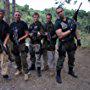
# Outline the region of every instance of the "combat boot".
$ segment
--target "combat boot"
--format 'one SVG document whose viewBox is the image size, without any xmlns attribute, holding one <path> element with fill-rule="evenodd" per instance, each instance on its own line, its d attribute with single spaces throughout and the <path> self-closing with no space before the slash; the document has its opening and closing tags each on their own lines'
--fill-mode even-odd
<svg viewBox="0 0 90 90">
<path fill-rule="evenodd" d="M 6 80 L 11 80 L 11 78 L 7 75 L 3 75 L 3 78 Z"/>
<path fill-rule="evenodd" d="M 35 64 L 31 64 L 31 68 L 30 66 L 29 70 L 35 70 Z"/>
<path fill-rule="evenodd" d="M 15 73 L 15 76 L 17 76 L 23 73 L 22 72 L 22 71 L 17 70 Z"/>
<path fill-rule="evenodd" d="M 57 70 L 56 78 L 56 82 L 60 84 L 62 83 L 61 74 L 61 70 Z"/>
<path fill-rule="evenodd" d="M 24 74 L 24 79 L 26 82 L 29 78 L 28 74 Z"/>
<path fill-rule="evenodd" d="M 75 74 L 72 67 L 69 67 L 69 69 L 68 74 L 75 78 L 77 78 L 77 74 L 76 76 Z"/>
<path fill-rule="evenodd" d="M 37 73 L 38 77 L 41 77 L 41 67 L 37 67 Z"/>
</svg>

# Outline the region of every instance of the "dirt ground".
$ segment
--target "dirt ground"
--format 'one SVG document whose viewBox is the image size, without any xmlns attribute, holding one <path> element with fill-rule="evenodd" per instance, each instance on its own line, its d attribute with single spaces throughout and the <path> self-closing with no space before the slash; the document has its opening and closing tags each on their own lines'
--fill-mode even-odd
<svg viewBox="0 0 90 90">
<path fill-rule="evenodd" d="M 58 84 L 55 80 L 55 75 L 54 77 L 50 77 L 49 72 L 50 71 L 42 72 L 42 77 L 39 78 L 38 76 L 37 78 L 36 71 L 32 71 L 30 77 L 28 82 L 27 80 L 27 82 L 23 80 L 23 75 L 17 76 L 19 77 L 14 76 L 15 70 L 14 65 L 9 64 L 11 65 L 9 65 L 10 69 L 10 75 L 12 79 L 10 80 L 12 81 L 5 81 L 2 77 L 0 73 L 0 90 L 90 90 L 90 48 L 80 48 L 82 49 L 78 49 L 76 53 L 76 57 L 75 70 L 76 74 L 77 72 L 78 78 L 76 79 L 67 74 L 68 70 L 67 63 L 67 57 L 65 63 L 64 62 L 64 67 L 62 71 L 62 78 L 63 82 L 62 84 Z"/>
</svg>

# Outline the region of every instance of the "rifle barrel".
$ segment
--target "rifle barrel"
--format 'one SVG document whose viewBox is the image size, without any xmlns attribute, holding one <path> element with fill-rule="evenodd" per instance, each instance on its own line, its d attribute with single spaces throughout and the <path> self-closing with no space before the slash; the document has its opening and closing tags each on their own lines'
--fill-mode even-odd
<svg viewBox="0 0 90 90">
<path fill-rule="evenodd" d="M 82 4 L 82 2 L 81 2 L 78 9 L 79 10 Z"/>
</svg>

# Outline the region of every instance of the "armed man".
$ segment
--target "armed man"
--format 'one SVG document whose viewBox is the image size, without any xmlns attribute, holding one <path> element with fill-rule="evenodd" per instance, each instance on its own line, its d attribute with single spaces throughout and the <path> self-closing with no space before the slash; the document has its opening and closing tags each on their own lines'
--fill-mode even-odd
<svg viewBox="0 0 90 90">
<path fill-rule="evenodd" d="M 41 49 L 42 45 L 41 42 L 43 31 L 44 33 L 43 27 L 40 21 L 39 20 L 39 15 L 36 11 L 33 15 L 33 18 L 34 22 L 30 25 L 29 30 L 30 34 L 31 44 L 32 44 L 30 48 L 32 48 L 30 52 L 31 58 L 30 58 L 32 62 L 31 65 L 30 69 L 28 70 L 35 70 L 35 64 L 36 66 L 37 74 L 40 78 L 41 74 L 41 52 L 42 54 Z"/>
<path fill-rule="evenodd" d="M 22 73 L 22 69 L 24 72 L 24 80 L 28 80 L 28 66 L 26 58 L 27 56 L 27 50 L 25 44 L 25 40 L 29 34 L 28 29 L 28 28 L 27 24 L 23 21 L 21 19 L 21 13 L 19 11 L 15 11 L 14 16 L 15 21 L 10 24 L 10 36 L 11 40 L 13 43 L 13 53 L 15 56 L 15 62 L 17 66 L 17 70 L 15 74 L 16 75 L 18 75 Z"/>
<path fill-rule="evenodd" d="M 56 33 L 59 39 L 59 47 L 58 51 L 59 53 L 59 57 L 57 62 L 56 71 L 57 71 L 56 74 L 57 72 L 56 76 L 56 80 L 58 83 L 62 83 L 61 74 L 61 69 L 63 68 L 63 64 L 66 56 L 66 52 L 67 52 L 68 58 L 68 74 L 74 77 L 75 78 L 77 78 L 77 74 L 76 76 L 73 69 L 74 68 L 75 56 L 76 46 L 75 42 L 76 32 L 76 25 L 73 20 L 69 18 L 64 16 L 64 9 L 62 7 L 58 7 L 57 9 L 56 7 L 56 12 L 58 16 L 58 17 L 55 23 L 55 27 Z"/>
<path fill-rule="evenodd" d="M 9 25 L 3 20 L 5 12 L 3 11 L 5 10 L 0 9 L 0 54 L 1 68 L 1 73 L 3 77 L 3 78 L 8 79 L 9 79 L 8 72 L 8 56 L 6 52 L 7 48 L 7 43 L 9 39 L 9 32 L 10 28 L 9 30 Z"/>
<path fill-rule="evenodd" d="M 49 68 L 50 74 L 52 77 L 55 73 L 54 74 L 55 64 L 55 46 L 57 37 L 54 29 L 54 25 L 51 20 L 52 20 L 52 16 L 51 13 L 47 13 L 46 16 L 46 22 L 44 26 L 44 28 L 46 36 L 44 44 L 45 46 L 46 44 L 45 48 L 46 46 L 47 54 L 47 61 L 43 61 L 46 63 L 47 63 Z"/>
</svg>

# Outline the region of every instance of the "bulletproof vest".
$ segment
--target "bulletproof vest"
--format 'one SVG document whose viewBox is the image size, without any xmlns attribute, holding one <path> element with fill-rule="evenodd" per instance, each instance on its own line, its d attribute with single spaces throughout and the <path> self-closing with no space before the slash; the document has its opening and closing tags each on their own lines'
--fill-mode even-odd
<svg viewBox="0 0 90 90">
<path fill-rule="evenodd" d="M 30 27 L 30 33 L 34 33 L 33 34 L 32 38 L 31 36 L 32 42 L 36 43 L 35 42 L 39 43 L 37 42 L 40 42 L 40 38 L 37 36 L 39 35 L 37 35 L 40 30 L 42 26 L 41 22 L 37 21 L 39 22 L 33 23 Z"/>
<path fill-rule="evenodd" d="M 36 32 L 40 31 L 42 24 L 38 21 L 39 22 L 33 23 L 31 24 L 30 29 L 31 34 L 32 32 Z"/>
<path fill-rule="evenodd" d="M 53 35 L 55 35 L 54 26 L 52 22 L 48 22 L 50 23 L 46 23 L 45 26 L 46 32 L 48 32 L 47 37 L 47 47 L 46 45 L 47 49 L 48 50 L 55 50 L 55 48 L 56 38 L 52 38 Z"/>
<path fill-rule="evenodd" d="M 71 27 L 73 23 L 72 19 L 66 18 L 66 21 L 62 21 L 60 22 L 62 27 L 62 31 L 64 32 L 70 30 Z M 66 42 L 70 41 L 74 41 L 75 33 L 76 32 L 72 32 L 72 33 L 65 37 L 64 37 L 63 41 L 67 41 Z M 75 27 L 75 29 L 76 29 L 76 28 Z"/>
<path fill-rule="evenodd" d="M 54 27 L 52 22 L 49 22 L 48 24 L 47 22 L 45 26 L 48 33 L 48 30 L 50 33 L 52 29 L 53 31 L 53 27 Z"/>
</svg>

